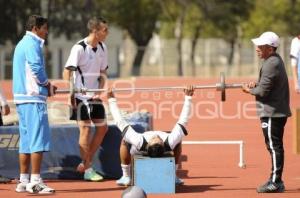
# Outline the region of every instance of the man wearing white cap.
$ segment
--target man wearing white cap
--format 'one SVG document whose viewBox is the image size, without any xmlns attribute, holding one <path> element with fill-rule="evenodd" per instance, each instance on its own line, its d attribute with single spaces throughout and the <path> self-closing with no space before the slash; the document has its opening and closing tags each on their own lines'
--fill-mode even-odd
<svg viewBox="0 0 300 198">
<path fill-rule="evenodd" d="M 299 77 L 300 73 L 300 68 L 299 63 L 300 65 L 299 57 L 300 59 L 300 35 L 299 35 L 294 38 L 293 39 L 291 43 L 290 55 L 291 61 L 292 72 L 294 81 L 294 88 L 297 93 L 300 93 L 300 81 Z"/>
<path fill-rule="evenodd" d="M 260 70 L 259 77 L 257 82 L 251 82 L 243 85 L 243 91 L 251 94 L 256 97 L 257 105 L 257 111 L 259 118 L 260 116 L 262 130 L 264 135 L 266 146 L 271 156 L 272 164 L 272 171 L 269 179 L 265 184 L 257 188 L 257 193 L 273 193 L 284 192 L 285 188 L 284 184 L 282 180 L 282 175 L 284 163 L 284 154 L 283 139 L 284 129 L 287 119 L 291 115 L 289 103 L 289 89 L 288 78 L 285 69 L 284 63 L 280 55 L 276 53 L 277 48 L 279 45 L 279 37 L 273 32 L 265 32 L 259 37 L 251 40 L 256 46 L 257 56 L 263 60 Z"/>
</svg>

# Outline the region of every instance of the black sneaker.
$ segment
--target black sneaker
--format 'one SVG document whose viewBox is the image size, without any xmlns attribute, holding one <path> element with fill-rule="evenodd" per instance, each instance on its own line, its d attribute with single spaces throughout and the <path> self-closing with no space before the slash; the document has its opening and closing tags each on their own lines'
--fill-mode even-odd
<svg viewBox="0 0 300 198">
<path fill-rule="evenodd" d="M 281 193 L 285 191 L 285 187 L 283 182 L 273 183 L 275 182 L 269 181 L 268 182 L 261 186 L 257 188 L 257 192 L 260 193 Z"/>
</svg>

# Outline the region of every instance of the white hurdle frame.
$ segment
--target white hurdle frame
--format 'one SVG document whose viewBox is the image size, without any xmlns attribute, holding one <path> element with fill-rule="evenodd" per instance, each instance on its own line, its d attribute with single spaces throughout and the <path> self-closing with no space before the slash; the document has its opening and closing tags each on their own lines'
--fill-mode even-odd
<svg viewBox="0 0 300 198">
<path fill-rule="evenodd" d="M 238 140 L 234 141 L 183 141 L 182 144 L 191 145 L 195 145 L 204 144 L 206 145 L 211 144 L 209 145 L 216 144 L 226 145 L 231 144 L 238 144 L 239 146 L 239 161 L 238 166 L 241 168 L 246 168 L 246 165 L 244 159 L 244 142 L 241 140 Z"/>
</svg>

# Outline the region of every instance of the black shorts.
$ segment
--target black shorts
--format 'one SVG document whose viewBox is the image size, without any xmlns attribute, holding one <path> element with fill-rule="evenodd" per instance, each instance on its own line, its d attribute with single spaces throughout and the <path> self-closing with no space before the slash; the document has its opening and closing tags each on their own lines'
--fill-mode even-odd
<svg viewBox="0 0 300 198">
<path fill-rule="evenodd" d="M 76 98 L 76 103 L 77 109 L 72 109 L 71 115 L 70 116 L 70 120 L 87 120 L 100 119 L 104 119 L 106 118 L 105 109 L 103 105 L 101 100 L 88 100 L 87 103 L 85 103 L 81 100 Z"/>
<path fill-rule="evenodd" d="M 1 112 L 0 115 L 0 126 L 3 126 L 3 122 Z"/>
</svg>

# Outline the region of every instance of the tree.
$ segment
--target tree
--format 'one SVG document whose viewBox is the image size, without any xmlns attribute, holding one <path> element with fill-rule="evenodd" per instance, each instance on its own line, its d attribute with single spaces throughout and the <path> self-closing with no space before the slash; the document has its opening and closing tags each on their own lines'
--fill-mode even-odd
<svg viewBox="0 0 300 198">
<path fill-rule="evenodd" d="M 157 19 L 160 13 L 160 7 L 158 1 L 146 0 L 104 0 L 100 1 L 92 0 L 79 0 L 75 3 L 64 0 L 55 0 L 51 6 L 51 16 L 49 17 L 54 26 L 53 30 L 56 36 L 63 34 L 67 36 L 68 39 L 72 38 L 77 35 L 82 35 L 86 33 L 86 24 L 91 15 L 102 15 L 109 20 L 110 24 L 114 24 L 127 31 L 137 46 L 137 52 L 134 59 L 132 70 L 132 75 L 140 75 L 140 70 L 145 51 L 148 44 L 156 27 Z"/>
<path fill-rule="evenodd" d="M 51 26 L 51 31 L 54 35 L 56 37 L 63 35 L 65 35 L 67 39 L 71 39 L 75 38 L 82 37 L 88 34 L 87 27 L 87 23 L 89 19 L 93 16 L 100 16 L 102 12 L 102 8 L 99 8 L 97 1 L 91 0 L 78 0 L 74 1 L 62 0 L 49 0 L 49 19 Z"/>
<path fill-rule="evenodd" d="M 243 23 L 243 27 L 244 33 L 247 38 L 252 38 L 257 36 L 266 31 L 274 31 L 280 35 L 285 34 L 291 30 L 290 25 L 291 25 L 291 21 L 296 22 L 291 19 L 295 19 L 300 16 L 296 16 L 297 11 L 295 10 L 292 15 L 295 15 L 295 17 L 287 18 L 285 17 L 292 14 L 289 12 L 293 9 L 296 9 L 296 7 L 292 8 L 291 5 L 292 1 L 280 0 L 268 1 L 270 0 L 255 0 L 255 7 L 251 13 L 249 19 Z M 298 12 L 300 11 L 298 2 Z M 294 27 L 299 27 L 299 24 Z"/>
<path fill-rule="evenodd" d="M 192 41 L 191 56 L 190 55 L 192 66 L 193 74 L 196 74 L 195 62 L 194 62 L 197 43 L 200 36 L 205 37 L 217 37 L 225 39 L 231 46 L 228 60 L 228 65 L 232 65 L 234 47 L 240 35 L 239 27 L 242 22 L 248 19 L 250 10 L 252 9 L 253 5 L 252 0 L 233 0 L 229 1 L 219 0 L 175 0 L 177 1 L 169 0 L 161 1 L 165 17 L 162 18 L 165 23 L 172 23 L 175 24 L 170 26 L 176 29 L 180 29 L 180 35 L 175 37 L 178 41 L 178 55 L 179 59 L 178 64 L 178 75 L 182 75 L 181 69 L 182 67 L 181 58 L 181 48 L 180 44 L 183 37 L 190 36 Z M 182 23 L 178 23 L 179 20 Z"/>
<path fill-rule="evenodd" d="M 241 25 L 244 21 L 248 20 L 250 13 L 254 5 L 253 0 L 233 0 L 229 1 L 217 0 L 195 0 L 195 2 L 198 6 L 203 16 L 202 20 L 205 19 L 209 21 L 214 27 L 213 31 L 209 33 L 215 37 L 219 37 L 225 39 L 230 45 L 230 50 L 228 58 L 228 66 L 231 66 L 233 64 L 233 60 L 235 48 L 236 45 L 238 47 L 237 51 L 239 52 L 241 47 L 241 43 L 240 43 L 242 35 Z M 195 37 L 192 39 L 196 39 Z"/>
<path fill-rule="evenodd" d="M 286 21 L 288 27 L 292 27 L 293 28 L 289 28 L 285 29 L 287 30 L 288 35 L 294 35 L 292 36 L 299 35 L 300 33 L 300 27 L 299 23 L 300 19 L 300 15 L 294 13 L 299 13 L 300 11 L 300 4 L 299 0 L 289 0 L 289 4 L 287 6 L 289 7 L 287 7 L 285 15 L 283 15 L 283 20 Z"/>
<path fill-rule="evenodd" d="M 88 19 L 92 16 L 104 15 L 104 17 L 110 19 L 112 23 L 117 25 L 127 31 L 137 46 L 137 53 L 134 59 L 132 71 L 132 75 L 139 75 L 142 62 L 146 47 L 148 44 L 156 27 L 157 19 L 161 11 L 158 1 L 146 0 L 104 0 L 100 1 L 92 0 L 79 0 L 75 1 L 59 0 L 47 0 L 47 15 L 52 33 L 57 37 L 61 35 L 65 35 L 67 39 L 77 38 L 87 34 L 86 26 Z M 18 41 L 24 30 L 26 20 L 29 14 L 37 13 L 37 14 L 41 13 L 41 4 L 46 1 L 32 0 L 28 0 L 10 1 L 0 0 L 0 10 L 3 15 L 0 19 L 0 25 L 5 28 L 1 31 L 0 38 L 0 43 L 8 40 L 12 40 L 14 44 Z"/>
<path fill-rule="evenodd" d="M 16 44 L 20 39 L 23 35 L 25 31 L 25 25 L 29 15 L 32 14 L 39 14 L 40 12 L 40 1 L 38 0 L 24 0 L 12 1 L 0 0 L 0 24 L 1 28 L 0 39 L 0 44 L 2 44 L 9 40 L 10 41 L 14 44 Z"/>
<path fill-rule="evenodd" d="M 113 0 L 109 1 L 103 1 L 99 2 L 100 7 L 104 8 L 104 13 L 112 22 L 128 32 L 130 36 L 136 44 L 137 48 L 137 52 L 134 59 L 132 70 L 132 75 L 140 75 L 140 71 L 142 62 L 145 52 L 147 46 L 151 38 L 154 31 L 155 31 L 158 18 L 161 12 L 161 8 L 158 1 L 148 0 Z"/>
<path fill-rule="evenodd" d="M 228 59 L 228 66 L 232 66 L 233 62 L 234 55 L 234 51 L 237 51 L 238 61 L 237 65 L 239 69 L 241 63 L 240 62 L 241 41 L 243 36 L 243 32 L 241 26 L 243 22 L 248 20 L 250 13 L 254 6 L 254 2 L 251 0 L 238 0 L 222 2 L 221 0 L 218 0 L 218 4 L 223 3 L 223 8 L 219 7 L 219 11 L 223 10 L 223 13 L 215 16 L 218 20 L 216 20 L 216 26 L 220 29 L 224 39 L 230 44 L 230 51 Z M 239 75 L 240 70 L 237 71 Z"/>
<path fill-rule="evenodd" d="M 172 23 L 174 24 L 173 28 L 174 35 L 177 40 L 177 51 L 178 55 L 177 74 L 179 76 L 183 76 L 184 72 L 183 70 L 182 51 L 182 42 L 184 35 L 184 28 L 185 24 L 186 16 L 188 12 L 188 9 L 190 5 L 190 0 L 162 0 L 164 1 L 160 1 L 160 3 L 163 13 L 163 17 L 162 15 L 161 19 L 168 23 Z"/>
</svg>

